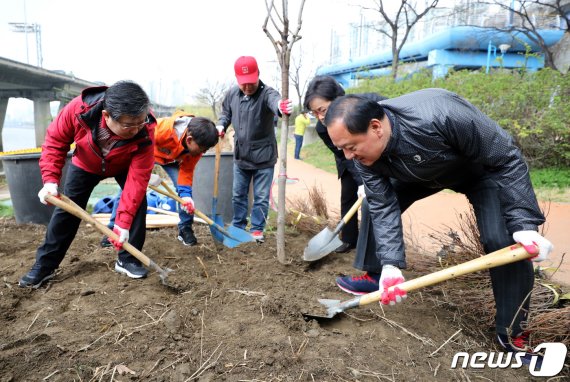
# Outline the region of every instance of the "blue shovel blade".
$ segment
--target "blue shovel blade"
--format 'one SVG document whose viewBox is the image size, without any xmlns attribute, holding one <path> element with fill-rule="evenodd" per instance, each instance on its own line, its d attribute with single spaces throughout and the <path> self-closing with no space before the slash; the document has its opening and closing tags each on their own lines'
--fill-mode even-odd
<svg viewBox="0 0 570 382">
<path fill-rule="evenodd" d="M 255 240 L 250 233 L 244 230 L 231 225 L 227 228 L 227 232 L 231 235 L 233 239 L 237 240 L 240 243 L 250 242 L 254 242 Z"/>
<path fill-rule="evenodd" d="M 217 211 L 217 197 L 212 198 L 212 209 L 210 218 L 214 221 L 214 223 L 223 228 L 224 226 L 223 220 L 222 216 L 216 213 Z M 220 230 L 213 226 L 210 226 L 210 230 L 212 235 L 215 240 L 219 242 L 223 242 L 224 238 L 223 234 Z"/>
<path fill-rule="evenodd" d="M 223 233 L 213 226 L 210 226 L 210 230 L 213 237 L 216 241 L 223 242 L 224 238 L 224 237 Z M 213 215 L 215 216 L 211 216 L 211 217 L 215 224 L 219 225 L 220 227 L 224 227 L 223 218 L 221 215 Z"/>
</svg>

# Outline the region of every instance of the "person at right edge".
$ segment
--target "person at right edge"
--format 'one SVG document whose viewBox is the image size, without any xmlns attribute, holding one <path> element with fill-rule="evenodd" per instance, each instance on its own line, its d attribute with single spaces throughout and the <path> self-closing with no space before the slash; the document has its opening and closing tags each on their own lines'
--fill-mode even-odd
<svg viewBox="0 0 570 382">
<path fill-rule="evenodd" d="M 269 203 L 269 198 L 278 151 L 275 132 L 273 125 L 275 115 L 291 114 L 293 106 L 289 99 L 281 99 L 279 92 L 260 81 L 258 65 L 254 57 L 248 56 L 241 56 L 234 62 L 234 71 L 238 85 L 231 88 L 226 94 L 222 103 L 222 109 L 217 128 L 219 133 L 222 138 L 231 122 L 235 132 L 234 139 L 234 156 L 232 198 L 233 212 L 232 226 L 245 230 L 247 224 L 248 206 L 250 184 L 253 180 L 253 202 L 250 221 L 250 231 L 253 238 L 259 243 L 264 242 L 264 229 L 268 215 Z"/>
<path fill-rule="evenodd" d="M 344 88 L 331 76 L 317 76 L 309 83 L 304 99 L 304 108 L 318 119 L 315 129 L 323 142 L 334 155 L 338 177 L 341 182 L 341 189 L 340 212 L 343 217 L 357 201 L 359 196 L 365 196 L 361 177 L 355 167 L 352 159 L 347 159 L 342 151 L 335 147 L 328 133 L 324 122 L 327 109 L 333 100 L 345 94 Z M 345 253 L 357 247 L 357 252 L 366 251 L 370 246 L 374 247 L 374 240 L 368 240 L 367 234 L 359 233 L 358 218 L 356 213 L 345 225 L 342 229 L 340 237 L 343 243 L 334 252 L 339 253 Z M 361 230 L 369 224 L 367 200 L 364 199 L 361 209 Z M 375 93 L 363 93 L 359 95 L 374 101 L 380 101 L 387 98 Z M 369 275 L 368 273 L 361 277 L 376 277 L 376 281 L 380 275 Z"/>
<path fill-rule="evenodd" d="M 361 174 L 370 211 L 376 247 L 374 253 L 367 251 L 364 258 L 356 259 L 357 267 L 381 274 L 378 282 L 353 282 L 351 294 L 365 294 L 372 286 L 381 292 L 381 303 L 391 305 L 402 301 L 407 294 L 396 287 L 388 293 L 387 288 L 405 282 L 401 271 L 406 265 L 401 214 L 416 201 L 447 188 L 465 194 L 473 208 L 484 250 L 487 254 L 520 242 L 530 254 L 537 254 L 530 260 L 524 260 L 489 269 L 496 308 L 495 329 L 499 344 L 509 352 L 525 352 L 522 362 L 529 363 L 535 357 L 541 363 L 540 356 L 532 352 L 523 323 L 527 321 L 530 297 L 534 282 L 533 261 L 545 261 L 554 246 L 536 230 L 545 221 L 532 187 L 526 162 L 511 136 L 494 121 L 460 96 L 443 89 L 424 89 L 395 98 L 377 102 L 353 95 L 337 98 L 329 107 L 324 121 L 334 145 L 343 150 L 347 159 L 354 159 L 356 167 Z"/>
</svg>

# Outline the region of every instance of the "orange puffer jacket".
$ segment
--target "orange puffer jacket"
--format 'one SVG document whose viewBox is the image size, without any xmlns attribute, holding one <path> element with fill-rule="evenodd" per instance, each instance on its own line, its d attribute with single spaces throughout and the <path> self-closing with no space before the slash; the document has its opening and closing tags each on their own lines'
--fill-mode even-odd
<svg viewBox="0 0 570 382">
<path fill-rule="evenodd" d="M 179 168 L 178 183 L 180 196 L 191 196 L 189 195 L 183 195 L 180 189 L 192 188 L 194 169 L 202 154 L 193 156 L 187 151 L 178 137 L 174 127 L 174 123 L 177 117 L 182 116 L 188 116 L 193 117 L 193 115 L 187 114 L 180 114 L 172 117 L 158 118 L 155 130 L 155 139 L 154 154 L 155 162 L 162 165 L 174 162 L 179 162 Z"/>
</svg>

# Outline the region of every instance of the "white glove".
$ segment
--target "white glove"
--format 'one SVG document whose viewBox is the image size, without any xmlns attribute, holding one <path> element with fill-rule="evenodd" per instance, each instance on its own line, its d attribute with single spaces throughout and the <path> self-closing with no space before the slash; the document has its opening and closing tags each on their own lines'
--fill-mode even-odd
<svg viewBox="0 0 570 382">
<path fill-rule="evenodd" d="M 400 269 L 392 265 L 383 265 L 381 275 L 379 281 L 379 290 L 381 294 L 381 298 L 380 303 L 384 305 L 394 305 L 400 302 L 407 297 L 407 293 L 404 291 L 396 287 L 389 291 L 388 288 L 395 285 L 402 283 L 405 281 L 404 277 Z"/>
<path fill-rule="evenodd" d="M 116 241 L 109 237 L 109 241 L 112 243 L 116 250 L 121 250 L 124 242 L 128 241 L 129 237 L 129 230 L 124 229 L 119 226 L 116 223 L 113 228 L 113 232 L 117 234 L 119 237 L 118 241 Z"/>
<path fill-rule="evenodd" d="M 282 114 L 289 115 L 290 115 L 293 110 L 293 105 L 291 100 L 289 99 L 278 100 L 278 108 Z"/>
<path fill-rule="evenodd" d="M 46 182 L 40 191 L 39 190 L 38 196 L 41 203 L 45 205 L 48 205 L 48 203 L 45 199 L 47 195 L 49 195 L 57 197 L 59 193 L 58 192 L 58 185 L 55 183 L 47 182 L 47 184 Z"/>
<path fill-rule="evenodd" d="M 359 187 L 358 185 L 357 196 L 360 198 L 364 198 L 366 197 L 365 188 L 364 190 L 364 185 L 360 185 Z"/>
<path fill-rule="evenodd" d="M 225 134 L 224 130 L 224 126 L 222 125 L 217 125 L 216 128 L 218 132 L 218 135 L 223 138 Z"/>
<path fill-rule="evenodd" d="M 182 197 L 182 199 L 184 202 L 185 203 L 181 203 L 181 209 L 185 211 L 185 212 L 189 214 L 193 214 L 194 212 L 194 203 L 192 198 L 190 197 Z"/>
<path fill-rule="evenodd" d="M 157 187 L 161 185 L 162 179 L 159 175 L 155 174 L 151 174 L 149 181 L 149 185 L 151 185 L 155 187 Z"/>
<path fill-rule="evenodd" d="M 548 240 L 542 236 L 538 232 L 531 230 L 524 231 L 518 231 L 513 234 L 513 240 L 518 243 L 522 245 L 528 253 L 537 255 L 530 259 L 536 262 L 539 262 L 547 259 L 549 254 L 553 248 L 553 244 Z"/>
</svg>

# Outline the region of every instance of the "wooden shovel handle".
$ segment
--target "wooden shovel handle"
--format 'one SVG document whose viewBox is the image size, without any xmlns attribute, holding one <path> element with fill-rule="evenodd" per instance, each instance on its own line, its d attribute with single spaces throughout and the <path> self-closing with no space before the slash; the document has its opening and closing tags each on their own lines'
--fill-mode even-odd
<svg viewBox="0 0 570 382">
<path fill-rule="evenodd" d="M 353 216 L 360 207 L 362 203 L 364 198 L 363 197 L 359 197 L 358 199 L 353 205 L 350 209 L 340 221 L 338 225 L 336 226 L 332 236 L 334 237 L 334 236 L 338 235 L 343 228 Z"/>
<path fill-rule="evenodd" d="M 50 195 L 46 196 L 46 201 L 85 221 L 94 225 L 96 229 L 97 229 L 105 235 L 115 240 L 119 239 L 118 235 L 111 230 L 106 226 L 98 221 L 74 202 L 66 196 L 60 193 L 60 198 L 56 197 Z M 149 258 L 136 248 L 126 241 L 123 245 L 123 248 L 143 263 L 147 267 L 155 265 Z"/>
<path fill-rule="evenodd" d="M 219 141 L 216 146 L 215 158 L 214 175 L 213 195 L 213 199 L 218 197 L 218 182 L 220 165 L 221 151 L 221 142 Z"/>
<path fill-rule="evenodd" d="M 353 216 L 360 207 L 362 203 L 364 198 L 363 197 L 359 197 L 358 199 L 350 209 L 345 215 L 342 220 L 343 220 L 346 225 L 348 222 Z"/>
<path fill-rule="evenodd" d="M 175 212 L 169 211 L 159 208 L 148 206 L 147 205 L 147 210 L 148 210 L 159 213 L 160 214 L 164 214 L 166 215 L 179 217 L 179 214 Z"/>
<path fill-rule="evenodd" d="M 404 282 L 393 287 L 407 292 L 429 286 L 470 273 L 503 265 L 531 258 L 536 254 L 530 254 L 521 246 L 519 244 L 510 246 L 472 260 L 432 273 Z M 360 296 L 359 305 L 364 305 L 381 300 L 381 293 L 377 291 Z"/>
<path fill-rule="evenodd" d="M 165 182 L 161 182 L 162 186 L 168 190 L 166 191 L 161 189 L 157 187 L 150 185 L 150 183 L 148 187 L 157 192 L 161 194 L 169 197 L 173 199 L 182 204 L 184 203 L 184 200 L 175 193 L 170 188 Z M 206 215 L 196 208 L 193 213 L 204 220 L 209 225 L 213 225 L 219 227 L 215 222 Z"/>
</svg>

